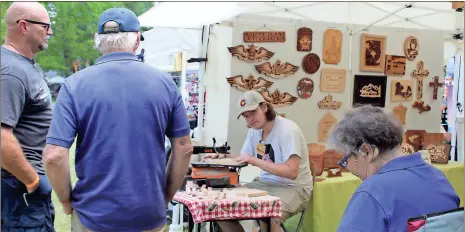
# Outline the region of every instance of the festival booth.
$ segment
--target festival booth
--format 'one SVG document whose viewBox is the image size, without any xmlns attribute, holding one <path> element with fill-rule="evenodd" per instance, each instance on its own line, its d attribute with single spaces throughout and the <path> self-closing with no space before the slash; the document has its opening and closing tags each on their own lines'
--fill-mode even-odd
<svg viewBox="0 0 465 232">
<path fill-rule="evenodd" d="M 239 153 L 248 129 L 243 119 L 237 120 L 239 99 L 246 89 L 260 90 L 265 99 L 273 104 L 279 114 L 296 122 L 301 128 L 309 146 L 309 151 L 317 171 L 312 198 L 307 208 L 301 231 L 335 231 L 349 200 L 361 181 L 351 173 L 335 170 L 325 158 L 325 141 L 329 131 L 342 117 L 345 111 L 357 104 L 371 104 L 385 108 L 385 112 L 394 114 L 404 126 L 405 132 L 403 151 L 407 154 L 419 151 L 446 175 L 459 195 L 463 206 L 464 184 L 464 164 L 455 161 L 463 158 L 449 160 L 447 156 L 450 150 L 455 150 L 455 142 L 445 146 L 441 126 L 441 103 L 443 92 L 444 65 L 453 56 L 462 57 L 463 43 L 459 42 L 457 34 L 463 33 L 463 14 L 454 10 L 450 2 L 433 3 L 363 2 L 318 2 L 314 3 L 269 2 L 263 3 L 162 3 L 150 11 L 150 19 L 159 24 L 154 26 L 203 28 L 202 50 L 200 56 L 209 58 L 206 63 L 201 63 L 200 88 L 206 87 L 206 112 L 204 116 L 199 110 L 199 126 L 205 117 L 205 129 L 202 136 L 204 144 L 208 144 L 214 136 L 221 141 L 227 141 L 233 154 Z M 178 13 L 175 18 L 168 12 L 175 9 L 181 11 L 187 8 L 201 17 L 197 23 L 193 18 L 181 20 Z M 260 173 L 256 168 L 248 167 L 241 171 L 241 182 L 249 182 Z M 454 82 L 454 97 L 459 91 L 459 83 L 463 81 L 463 59 L 459 64 Z M 289 231 L 294 231 L 299 217 L 294 217 L 286 222 Z M 463 157 L 463 138 L 459 144 L 459 157 Z M 459 125 L 454 128 L 463 130 L 463 116 L 459 117 Z M 149 17 L 147 12 L 139 18 L 147 21 Z M 338 155 L 329 154 L 334 160 Z M 230 4 L 219 8 L 218 4 Z"/>
</svg>

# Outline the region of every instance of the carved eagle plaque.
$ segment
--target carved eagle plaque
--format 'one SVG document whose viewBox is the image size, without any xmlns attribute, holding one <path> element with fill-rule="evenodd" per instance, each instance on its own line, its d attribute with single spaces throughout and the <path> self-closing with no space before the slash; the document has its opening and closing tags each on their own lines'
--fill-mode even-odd
<svg viewBox="0 0 465 232">
<path fill-rule="evenodd" d="M 279 59 L 273 64 L 269 63 L 271 62 L 266 62 L 259 65 L 255 65 L 256 70 L 261 74 L 263 74 L 269 77 L 277 78 L 281 78 L 286 77 L 295 73 L 298 71 L 299 67 L 291 64 L 288 62 L 282 63 Z"/>
<path fill-rule="evenodd" d="M 273 83 L 272 81 L 269 81 L 259 76 L 257 80 L 252 74 L 248 74 L 250 75 L 246 78 L 245 78 L 241 75 L 239 75 L 227 78 L 227 82 L 232 86 L 235 87 L 240 90 L 245 91 L 254 90 L 260 92 L 261 92 L 269 88 Z"/>
<path fill-rule="evenodd" d="M 297 97 L 295 97 L 286 92 L 282 93 L 277 89 L 272 93 L 271 93 L 267 90 L 261 92 L 262 97 L 263 95 L 264 100 L 272 104 L 275 108 L 282 107 L 288 105 L 292 105 L 297 99 Z"/>
<path fill-rule="evenodd" d="M 232 47 L 228 47 L 228 49 L 232 56 L 244 61 L 252 63 L 254 62 L 258 62 L 266 60 L 269 60 L 274 54 L 274 52 L 272 52 L 262 47 L 258 47 L 252 44 L 249 44 L 247 48 L 243 45 L 239 45 Z"/>
</svg>

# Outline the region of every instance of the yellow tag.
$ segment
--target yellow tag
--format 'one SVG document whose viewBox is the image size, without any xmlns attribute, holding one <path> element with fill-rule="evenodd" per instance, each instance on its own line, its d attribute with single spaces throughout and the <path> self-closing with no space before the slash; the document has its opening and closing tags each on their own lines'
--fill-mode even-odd
<svg viewBox="0 0 465 232">
<path fill-rule="evenodd" d="M 264 156 L 265 154 L 266 149 L 266 145 L 264 144 L 256 144 L 256 151 L 257 155 L 259 155 Z"/>
</svg>

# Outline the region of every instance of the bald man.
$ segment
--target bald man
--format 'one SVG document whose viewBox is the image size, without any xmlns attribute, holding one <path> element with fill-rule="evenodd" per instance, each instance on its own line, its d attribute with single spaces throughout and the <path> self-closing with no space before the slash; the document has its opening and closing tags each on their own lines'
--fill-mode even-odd
<svg viewBox="0 0 465 232">
<path fill-rule="evenodd" d="M 42 153 L 52 116 L 50 91 L 39 66 L 33 59 L 34 55 L 48 47 L 48 39 L 52 32 L 49 16 L 45 7 L 38 3 L 28 2 L 11 3 L 6 13 L 5 18 L 7 33 L 1 49 L 1 184 L 1 231 L 12 231 L 45 232 L 55 231 L 53 227 L 54 215 L 51 199 L 51 187 L 48 179 L 45 174 L 42 161 Z"/>
</svg>

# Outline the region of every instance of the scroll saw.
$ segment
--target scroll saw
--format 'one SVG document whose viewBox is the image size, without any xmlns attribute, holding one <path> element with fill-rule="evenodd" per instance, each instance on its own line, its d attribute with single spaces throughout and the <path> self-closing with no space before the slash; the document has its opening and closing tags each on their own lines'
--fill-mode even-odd
<svg viewBox="0 0 465 232">
<path fill-rule="evenodd" d="M 210 159 L 212 160 L 201 162 L 191 162 L 191 169 L 187 176 L 185 181 L 193 181 L 199 186 L 206 185 L 207 187 L 218 188 L 224 188 L 233 187 L 239 184 L 239 171 L 241 167 L 247 166 L 247 164 L 239 164 L 229 159 Z M 193 154 L 212 153 L 223 154 L 229 154 L 230 146 L 227 145 L 226 141 L 224 145 L 217 147 L 215 146 L 216 142 L 215 138 L 213 138 L 213 146 L 194 146 Z"/>
</svg>

